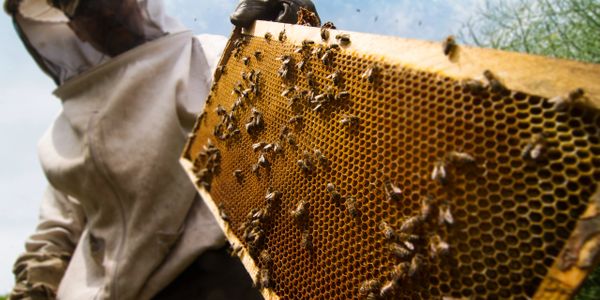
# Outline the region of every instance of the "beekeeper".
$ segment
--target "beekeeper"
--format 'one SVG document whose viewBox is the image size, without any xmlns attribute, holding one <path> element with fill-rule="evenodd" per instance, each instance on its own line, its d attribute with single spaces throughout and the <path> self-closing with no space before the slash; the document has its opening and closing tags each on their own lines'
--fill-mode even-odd
<svg viewBox="0 0 600 300">
<path fill-rule="evenodd" d="M 39 142 L 39 156 L 49 184 L 42 201 L 38 227 L 26 243 L 26 251 L 14 264 L 16 283 L 10 299 L 157 299 L 254 299 L 257 295 L 239 261 L 229 258 L 224 250 L 225 238 L 177 161 L 197 114 L 202 111 L 216 63 L 225 44 L 225 37 L 206 35 L 195 36 L 179 23 L 165 14 L 165 8 L 160 0 L 6 0 L 5 9 L 13 18 L 15 27 L 25 46 L 40 68 L 54 80 L 58 87 L 54 92 L 62 104 L 62 111 Z M 310 0 L 241 0 L 231 18 L 234 24 L 246 26 L 258 19 L 295 22 L 300 6 L 315 11 Z"/>
</svg>

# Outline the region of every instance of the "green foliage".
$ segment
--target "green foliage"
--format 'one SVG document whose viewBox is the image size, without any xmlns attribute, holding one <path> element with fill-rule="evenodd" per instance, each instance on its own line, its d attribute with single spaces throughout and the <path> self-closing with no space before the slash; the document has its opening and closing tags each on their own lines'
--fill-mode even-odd
<svg viewBox="0 0 600 300">
<path fill-rule="evenodd" d="M 599 63 L 600 59 L 600 0 L 487 0 L 476 15 L 465 24 L 461 30 L 459 36 L 464 42 L 480 46 L 527 53 Z"/>
<path fill-rule="evenodd" d="M 575 298 L 575 300 L 595 300 L 600 299 L 600 267 L 599 267 L 591 274 L 583 285 L 579 293 Z"/>
</svg>

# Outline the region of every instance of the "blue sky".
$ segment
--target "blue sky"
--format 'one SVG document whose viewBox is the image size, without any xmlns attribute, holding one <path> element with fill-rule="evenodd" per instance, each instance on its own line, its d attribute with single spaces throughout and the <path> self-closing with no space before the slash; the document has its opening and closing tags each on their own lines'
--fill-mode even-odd
<svg viewBox="0 0 600 300">
<path fill-rule="evenodd" d="M 60 102 L 51 95 L 54 85 L 37 67 L 27 53 L 14 32 L 10 18 L 4 14 L 0 13 L 0 90 L 0 167 L 0 235 L 2 243 L 0 250 L 0 294 L 8 292 L 13 285 L 12 265 L 18 254 L 22 252 L 25 239 L 35 228 L 39 203 L 46 183 L 37 158 L 36 145 L 38 140 L 60 110 Z M 333 21 L 339 29 L 430 40 L 440 40 L 449 34 L 456 33 L 460 27 L 476 10 L 484 0 L 395 0 L 314 0 L 322 21 Z M 235 6 L 238 0 L 165 0 L 169 11 L 195 32 L 228 35 L 232 29 L 227 17 Z"/>
</svg>

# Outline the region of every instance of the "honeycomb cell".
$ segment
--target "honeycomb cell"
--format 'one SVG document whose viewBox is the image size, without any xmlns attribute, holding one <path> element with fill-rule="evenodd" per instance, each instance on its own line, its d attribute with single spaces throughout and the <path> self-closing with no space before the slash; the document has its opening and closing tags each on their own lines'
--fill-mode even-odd
<svg viewBox="0 0 600 300">
<path fill-rule="evenodd" d="M 295 53 L 299 45 L 256 37 L 247 37 L 235 54 L 228 57 L 226 71 L 217 79 L 207 102 L 205 118 L 200 120 L 183 157 L 195 164 L 197 174 L 209 164 L 202 153 L 209 140 L 220 152 L 220 172 L 213 173 L 210 189 L 212 203 L 221 205 L 230 217 L 228 227 L 247 249 L 267 250 L 272 256 L 273 291 L 282 299 L 359 299 L 359 286 L 366 280 L 388 281 L 394 267 L 418 254 L 423 257 L 416 279 L 408 279 L 401 284 L 411 287 L 395 291 L 397 299 L 426 299 L 446 296 L 482 299 L 530 299 L 571 234 L 593 191 L 593 183 L 600 181 L 600 119 L 598 111 L 576 107 L 557 113 L 545 98 L 516 91 L 500 94 L 489 91 L 476 95 L 463 88 L 457 79 L 388 62 L 340 49 L 333 52 L 333 63 L 327 67 L 313 51 L 323 45 L 314 44 L 308 53 Z M 437 208 L 448 207 L 453 222 L 444 221 L 437 215 L 417 226 L 413 252 L 406 258 L 394 255 L 379 225 L 385 220 L 395 231 L 422 211 L 422 200 L 432 197 Z M 446 165 L 448 177 L 443 185 L 431 178 L 432 170 L 452 151 L 465 152 L 475 158 L 476 164 L 464 166 Z M 272 210 L 269 219 L 258 222 L 265 235 L 263 244 L 252 245 L 245 234 L 249 212 L 268 207 Z M 523 149 L 535 134 L 543 132 L 547 138 L 540 160 L 525 159 Z M 450 250 L 447 256 L 432 258 L 429 241 L 435 236 L 448 243 Z M 290 55 L 294 65 L 305 60 L 304 70 L 291 69 L 287 78 L 281 77 L 282 55 Z M 290 212 L 296 208 L 301 199 L 308 203 L 307 221 L 298 225 Z M 250 133 L 245 129 L 253 117 L 253 108 L 262 113 L 263 129 Z M 240 130 L 239 134 L 225 137 L 216 133 L 215 126 L 226 124 Z M 362 75 L 376 63 L 381 67 L 381 76 L 372 83 Z M 268 206 L 265 197 L 269 188 L 282 193 L 277 205 Z M 278 146 L 282 152 L 252 150 L 252 145 L 261 142 Z M 264 154 L 270 163 L 252 172 L 260 154 Z M 263 56 L 244 65 L 241 57 L 253 55 L 259 49 Z M 260 70 L 259 80 L 251 83 L 241 76 Z M 241 85 L 243 91 L 257 85 L 261 92 L 244 95 L 235 90 Z M 343 80 L 337 86 L 329 76 L 335 71 L 343 72 Z M 215 110 L 221 104 L 233 117 L 229 119 L 218 115 Z M 288 121 L 295 116 L 302 116 L 302 123 L 295 127 Z M 298 160 L 312 160 L 307 171 L 298 165 Z M 348 100 L 335 100 L 344 90 L 351 94 Z M 234 170 L 242 170 L 243 180 L 239 181 L 232 175 Z M 333 99 L 319 104 L 314 97 L 328 98 L 330 93 Z M 334 184 L 338 197 L 327 190 L 328 183 Z M 326 157 L 323 161 L 315 155 L 316 148 Z M 352 210 L 346 199 L 356 197 Z M 254 262 L 260 261 L 254 251 L 249 251 Z M 310 236 L 311 246 L 303 242 L 303 236 Z M 283 91 L 291 87 L 293 91 L 284 97 Z"/>
</svg>

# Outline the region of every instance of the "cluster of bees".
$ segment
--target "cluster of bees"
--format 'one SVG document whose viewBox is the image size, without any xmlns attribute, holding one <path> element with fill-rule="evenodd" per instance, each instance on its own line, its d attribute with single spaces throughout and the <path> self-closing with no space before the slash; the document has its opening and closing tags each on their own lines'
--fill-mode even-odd
<svg viewBox="0 0 600 300">
<path fill-rule="evenodd" d="M 270 268 L 272 260 L 270 255 L 266 249 L 264 249 L 265 241 L 266 229 L 271 228 L 268 224 L 279 209 L 282 193 L 275 190 L 269 189 L 265 195 L 263 208 L 255 208 L 250 211 L 246 217 L 246 221 L 242 224 L 239 229 L 242 233 L 242 239 L 245 243 L 247 247 L 249 255 L 256 261 L 260 262 L 260 268 L 255 281 L 256 288 L 270 288 L 272 283 L 271 278 L 271 272 Z M 220 206 L 220 211 L 221 217 L 226 224 L 229 224 L 229 219 L 225 212 L 224 207 Z M 232 249 L 232 256 L 239 255 L 242 248 L 240 244 Z M 227 218 L 223 218 L 224 214 Z"/>
<path fill-rule="evenodd" d="M 388 222 L 382 221 L 379 226 L 381 233 L 389 248 L 390 253 L 402 261 L 390 271 L 388 280 L 383 283 L 375 279 L 368 280 L 362 283 L 359 289 L 359 293 L 363 299 L 390 299 L 400 287 L 409 280 L 414 280 L 427 269 L 425 253 L 432 259 L 447 256 L 450 252 L 450 246 L 441 236 L 439 231 L 442 226 L 450 226 L 454 224 L 454 219 L 448 203 L 435 199 L 431 196 L 422 198 L 420 213 L 406 218 L 398 229 L 394 229 Z M 459 169 L 470 167 L 476 167 L 476 160 L 468 154 L 454 151 L 447 154 L 433 169 L 431 179 L 445 186 L 450 178 L 448 168 Z M 389 201 L 399 201 L 402 191 L 388 181 L 384 185 Z"/>
<path fill-rule="evenodd" d="M 331 85 L 320 91 L 308 64 L 312 55 L 325 66 L 332 69 L 335 55 L 341 48 L 352 44 L 348 34 L 339 34 L 335 37 L 338 43 L 327 46 L 316 46 L 313 41 L 305 40 L 294 52 L 302 57 L 297 63 L 291 55 L 284 55 L 276 59 L 282 63 L 277 73 L 283 82 L 281 96 L 287 99 L 291 109 L 298 113 L 288 120 L 288 124 L 281 127 L 278 143 L 259 142 L 252 145 L 253 152 L 260 152 L 258 160 L 251 169 L 258 177 L 261 168 L 269 168 L 273 159 L 283 152 L 282 143 L 288 143 L 292 148 L 297 148 L 297 139 L 291 128 L 300 127 L 305 120 L 300 109 L 307 107 L 314 112 L 319 113 L 350 99 L 350 93 L 344 89 L 344 73 L 334 69 L 326 78 Z M 390 298 L 405 281 L 415 279 L 426 270 L 427 255 L 432 259 L 448 255 L 451 246 L 440 236 L 439 227 L 452 225 L 454 220 L 448 203 L 427 196 L 423 198 L 420 212 L 416 215 L 406 218 L 397 230 L 388 223 L 384 221 L 378 226 L 389 248 L 390 254 L 402 260 L 389 272 L 387 281 L 383 282 L 374 279 L 363 282 L 358 290 L 363 299 Z M 265 249 L 265 230 L 273 215 L 282 193 L 269 190 L 265 197 L 265 207 L 251 210 L 241 227 L 242 237 L 252 258 L 261 264 L 256 283 L 259 288 L 272 287 L 270 266 L 272 258 Z M 219 105 L 215 112 L 222 118 L 213 133 L 220 140 L 225 140 L 240 134 L 236 112 L 247 104 L 247 100 L 260 96 L 260 71 L 252 70 L 241 74 L 242 79 L 231 92 L 238 97 L 230 112 Z M 477 167 L 475 158 L 466 153 L 452 151 L 434 163 L 431 179 L 443 186 L 447 185 L 458 170 Z M 194 165 L 199 185 L 209 189 L 213 176 L 217 174 L 220 161 L 220 151 L 210 141 L 199 154 Z M 482 75 L 487 82 L 471 79 L 463 80 L 460 84 L 463 89 L 475 95 L 488 91 L 503 94 L 511 92 L 491 70 L 485 70 Z M 301 246 L 311 253 L 314 246 L 309 232 L 309 203 L 302 199 L 289 213 L 301 232 Z M 327 167 L 329 162 L 320 150 L 315 149 L 311 152 L 305 150 L 296 163 L 302 172 L 308 174 L 320 167 Z M 543 132 L 534 135 L 522 150 L 522 158 L 537 161 L 545 151 L 547 137 Z M 355 196 L 344 197 L 332 183 L 328 183 L 325 188 L 333 201 L 344 204 L 351 218 L 359 217 Z M 584 98 L 584 90 L 577 89 L 566 95 L 548 100 L 556 111 L 561 111 Z M 250 116 L 245 125 L 246 132 L 255 137 L 264 127 L 262 113 L 252 106 Z M 377 84 L 382 77 L 383 69 L 379 64 L 373 64 L 360 76 L 371 84 Z M 383 187 L 388 201 L 401 201 L 403 191 L 390 180 L 385 180 Z M 451 35 L 443 43 L 443 53 L 450 58 L 455 56 L 458 46 Z M 344 114 L 338 123 L 348 128 L 359 128 L 359 117 Z M 330 21 L 321 28 L 322 41 L 329 41 L 331 29 L 336 29 Z M 293 83 L 296 75 L 303 74 L 310 88 L 303 90 Z M 245 37 L 234 42 L 234 56 L 241 58 Z M 241 183 L 244 173 L 238 168 L 232 175 Z M 227 223 L 229 218 L 221 204 L 220 208 L 221 218 Z M 253 59 L 262 60 L 262 51 L 255 51 Z M 243 64 L 249 66 L 251 57 L 242 57 Z M 279 41 L 286 41 L 285 29 L 279 35 Z M 242 246 L 237 246 L 232 253 L 238 254 Z M 265 40 L 270 41 L 273 35 L 266 33 Z M 222 65 L 218 70 L 223 74 L 226 68 Z"/>
<path fill-rule="evenodd" d="M 283 154 L 283 150 L 282 146 L 278 143 L 273 143 L 260 142 L 252 144 L 252 148 L 254 152 L 260 152 L 260 154 L 257 163 L 252 165 L 252 171 L 256 176 L 260 176 L 260 168 L 268 169 L 271 165 L 271 161 L 275 159 L 278 156 Z M 242 172 L 239 170 L 235 170 L 237 171 Z"/>
<path fill-rule="evenodd" d="M 199 152 L 194 162 L 192 170 L 196 176 L 197 180 L 196 184 L 205 188 L 205 189 L 210 191 L 212 180 L 215 175 L 217 175 L 220 169 L 221 158 L 221 154 L 219 149 L 208 139 L 207 145 L 203 146 L 203 150 Z"/>
</svg>

